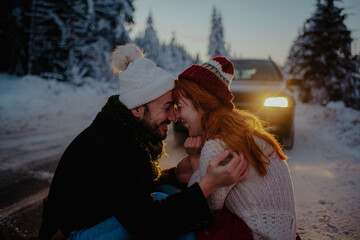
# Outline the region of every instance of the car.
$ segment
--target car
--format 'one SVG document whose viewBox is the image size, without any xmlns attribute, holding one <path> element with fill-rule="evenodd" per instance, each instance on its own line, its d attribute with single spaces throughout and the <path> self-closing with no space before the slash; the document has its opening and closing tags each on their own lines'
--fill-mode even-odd
<svg viewBox="0 0 360 240">
<path fill-rule="evenodd" d="M 230 89 L 234 96 L 233 102 L 238 109 L 251 112 L 265 122 L 267 130 L 276 136 L 285 149 L 292 149 L 294 144 L 294 115 L 296 103 L 294 98 L 292 89 L 286 83 L 280 69 L 276 63 L 270 59 L 231 59 L 235 69 L 234 78 L 230 86 Z M 174 124 L 174 132 L 177 144 L 180 144 L 184 142 L 188 135 L 186 127 L 179 121 Z"/>
<path fill-rule="evenodd" d="M 250 111 L 264 121 L 269 132 L 275 134 L 282 145 L 287 149 L 291 149 L 294 144 L 294 115 L 296 103 L 291 89 L 286 83 L 280 69 L 276 63 L 270 59 L 231 59 L 235 70 L 234 78 L 230 86 L 230 89 L 234 96 L 233 102 L 238 109 Z"/>
</svg>

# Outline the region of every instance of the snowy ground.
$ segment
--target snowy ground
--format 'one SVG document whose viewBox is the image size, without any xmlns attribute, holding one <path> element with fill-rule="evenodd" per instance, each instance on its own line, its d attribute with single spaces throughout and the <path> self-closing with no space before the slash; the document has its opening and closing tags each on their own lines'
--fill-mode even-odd
<svg viewBox="0 0 360 240">
<path fill-rule="evenodd" d="M 22 78 L 18 78 L 4 74 L 0 74 L 0 170 L 4 168 L 20 165 L 38 158 L 44 158 L 61 153 L 74 137 L 82 130 L 91 123 L 97 113 L 107 100 L 108 96 L 115 92 L 104 85 L 97 86 L 96 88 L 89 86 L 78 88 L 54 81 L 45 81 L 35 76 L 27 76 Z"/>
<path fill-rule="evenodd" d="M 297 208 L 297 230 L 301 235 L 302 239 L 324 240 L 331 239 L 360 239 L 360 112 L 347 108 L 342 103 L 332 103 L 325 107 L 298 104 L 296 111 L 295 124 L 295 144 L 293 149 L 287 152 L 295 189 Z M 34 76 L 19 78 L 0 73 L 0 171 L 25 165 L 50 156 L 61 154 L 70 142 L 84 127 L 88 126 L 107 99 L 115 90 L 107 90 L 106 86 L 93 87 L 89 86 L 78 89 L 53 81 L 45 81 Z M 175 145 L 171 130 L 165 147 L 169 155 L 160 161 L 163 168 L 174 166 L 184 153 L 182 148 Z M 50 181 L 53 176 L 45 171 L 32 173 L 39 178 Z"/>
<path fill-rule="evenodd" d="M 326 108 L 306 105 L 299 105 L 296 110 L 295 131 L 295 148 L 287 153 L 290 158 L 288 162 L 291 169 L 297 202 L 297 230 L 306 239 L 360 239 L 360 122 L 360 112 L 345 108 L 342 104 L 332 104 Z"/>
</svg>

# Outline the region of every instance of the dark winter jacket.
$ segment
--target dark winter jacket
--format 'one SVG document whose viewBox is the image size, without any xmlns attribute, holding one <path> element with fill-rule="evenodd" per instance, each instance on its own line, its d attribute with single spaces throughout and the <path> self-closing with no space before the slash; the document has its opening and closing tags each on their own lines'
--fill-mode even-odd
<svg viewBox="0 0 360 240">
<path fill-rule="evenodd" d="M 136 120 L 128 109 L 118 100 L 118 96 L 114 95 L 109 100 L 90 126 L 77 136 L 68 147 L 61 158 L 52 181 L 47 201 L 43 210 L 43 221 L 40 231 L 39 239 L 48 239 L 60 228 L 66 236 L 72 231 L 90 227 L 113 216 L 134 235 L 139 238 L 157 239 L 161 236 L 165 237 L 193 230 L 209 224 L 213 220 L 205 198 L 198 184 L 184 190 L 163 200 L 153 200 L 151 194 L 156 186 L 164 183 L 177 184 L 174 168 L 159 172 L 158 159 L 161 155 L 163 148 L 162 142 L 155 142 L 143 127 Z"/>
</svg>

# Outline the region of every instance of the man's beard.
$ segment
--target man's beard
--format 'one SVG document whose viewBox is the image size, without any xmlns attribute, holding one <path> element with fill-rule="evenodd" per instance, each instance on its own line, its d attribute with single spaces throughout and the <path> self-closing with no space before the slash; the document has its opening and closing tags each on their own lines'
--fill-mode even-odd
<svg viewBox="0 0 360 240">
<path fill-rule="evenodd" d="M 139 122 L 148 130 L 148 132 L 151 136 L 152 139 L 156 141 L 161 141 L 165 140 L 167 136 L 167 132 L 166 131 L 163 135 L 160 130 L 160 126 L 163 124 L 167 124 L 167 125 L 171 123 L 171 121 L 167 120 L 164 121 L 159 124 L 153 123 L 152 120 L 151 115 L 148 110 L 148 108 L 145 104 L 144 118 Z"/>
</svg>

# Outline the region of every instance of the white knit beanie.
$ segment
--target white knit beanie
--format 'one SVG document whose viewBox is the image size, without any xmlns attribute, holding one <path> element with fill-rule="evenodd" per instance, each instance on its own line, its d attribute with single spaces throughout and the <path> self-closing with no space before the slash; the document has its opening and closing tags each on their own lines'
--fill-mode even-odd
<svg viewBox="0 0 360 240">
<path fill-rule="evenodd" d="M 145 55 L 136 44 L 129 44 L 117 46 L 111 55 L 111 66 L 114 72 L 120 74 L 119 76 L 120 86 L 119 99 L 128 109 L 132 109 L 150 102 L 160 97 L 174 88 L 175 77 L 169 74 L 164 70 L 156 66 L 154 62 L 147 58 L 145 58 Z"/>
</svg>

